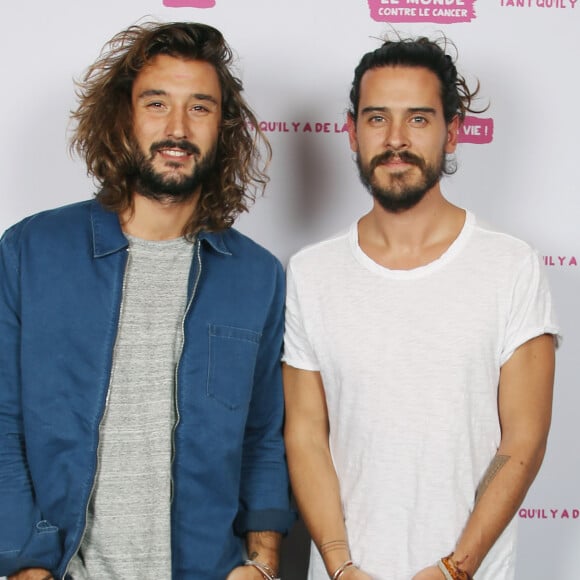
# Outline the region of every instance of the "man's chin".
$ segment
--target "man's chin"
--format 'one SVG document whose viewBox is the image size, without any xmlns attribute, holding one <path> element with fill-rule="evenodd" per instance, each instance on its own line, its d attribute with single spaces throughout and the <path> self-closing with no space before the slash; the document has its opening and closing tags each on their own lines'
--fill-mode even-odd
<svg viewBox="0 0 580 580">
<path fill-rule="evenodd" d="M 390 175 L 393 178 L 386 180 L 374 180 L 371 182 L 371 186 L 374 190 L 387 192 L 387 195 L 394 197 L 404 196 L 407 191 L 416 189 L 419 184 L 415 183 L 411 183 L 403 177 L 403 173 Z"/>
<path fill-rule="evenodd" d="M 194 196 L 197 191 L 199 184 L 190 180 L 186 178 L 174 179 L 157 180 L 153 182 L 145 180 L 137 183 L 136 190 L 143 196 L 152 199 L 177 202 L 185 201 Z"/>
<path fill-rule="evenodd" d="M 166 188 L 171 189 L 185 187 L 192 184 L 195 176 L 192 173 L 191 169 L 180 168 L 176 169 L 167 170 L 155 173 L 154 180 L 159 188 Z"/>
<path fill-rule="evenodd" d="M 181 166 L 179 167 L 175 167 L 167 168 L 167 167 L 160 171 L 156 172 L 157 177 L 160 181 L 170 183 L 183 181 L 190 177 L 192 173 L 192 169 Z"/>
<path fill-rule="evenodd" d="M 184 186 L 189 180 L 189 176 L 182 175 L 180 176 L 168 176 L 159 180 L 159 184 L 163 187 L 170 189 L 179 188 Z"/>
</svg>

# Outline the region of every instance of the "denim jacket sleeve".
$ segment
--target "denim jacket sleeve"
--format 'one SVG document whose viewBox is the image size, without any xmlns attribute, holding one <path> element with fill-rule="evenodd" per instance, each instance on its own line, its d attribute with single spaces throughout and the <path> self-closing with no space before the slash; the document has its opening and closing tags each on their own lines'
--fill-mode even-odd
<svg viewBox="0 0 580 580">
<path fill-rule="evenodd" d="M 284 409 L 281 373 L 281 359 L 284 324 L 284 304 L 285 286 L 283 268 L 276 259 L 273 288 L 268 316 L 261 338 L 255 370 L 253 392 L 245 431 L 240 496 L 240 508 L 236 522 L 236 532 L 242 534 L 248 531 L 260 531 L 267 530 L 287 533 L 296 516 L 289 506 L 289 485 L 282 432 Z"/>
<path fill-rule="evenodd" d="M 0 576 L 12 574 L 23 568 L 32 567 L 54 569 L 61 556 L 58 534 L 53 526 L 44 520 L 35 500 L 34 486 L 27 461 L 22 409 L 22 391 L 20 367 L 21 323 L 20 269 L 18 263 L 18 239 L 22 226 L 15 226 L 6 232 L 0 241 Z"/>
</svg>

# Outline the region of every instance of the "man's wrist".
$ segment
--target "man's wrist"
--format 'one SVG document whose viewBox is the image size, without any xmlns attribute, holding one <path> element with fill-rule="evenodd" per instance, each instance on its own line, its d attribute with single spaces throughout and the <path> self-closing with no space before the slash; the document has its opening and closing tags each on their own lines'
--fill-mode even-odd
<svg viewBox="0 0 580 580">
<path fill-rule="evenodd" d="M 262 575 L 265 580 L 280 580 L 276 571 L 267 564 L 263 562 L 257 560 L 251 559 L 247 559 L 244 563 L 245 566 L 251 566 L 257 569 Z"/>
<path fill-rule="evenodd" d="M 344 540 L 332 540 L 320 544 L 319 551 L 323 559 L 328 574 L 331 580 L 343 565 L 351 560 L 350 550 L 346 541 Z"/>
<path fill-rule="evenodd" d="M 349 568 L 356 568 L 356 567 L 352 560 L 346 560 L 333 571 L 330 575 L 330 580 L 339 580 L 343 575 Z"/>
<path fill-rule="evenodd" d="M 7 577 L 8 580 L 54 580 L 54 576 L 49 570 L 42 568 L 25 568 L 14 574 Z"/>
<path fill-rule="evenodd" d="M 263 530 L 265 531 L 251 531 L 246 534 L 247 552 L 247 558 L 243 565 L 247 566 L 251 566 L 260 572 L 265 580 L 275 580 L 278 578 L 279 556 L 282 537 L 281 533 L 273 531 Z"/>
<path fill-rule="evenodd" d="M 453 559 L 453 553 L 440 559 L 437 563 L 438 568 L 443 574 L 446 580 L 473 580 L 472 576 L 465 570 L 461 568 L 460 563 Z"/>
</svg>

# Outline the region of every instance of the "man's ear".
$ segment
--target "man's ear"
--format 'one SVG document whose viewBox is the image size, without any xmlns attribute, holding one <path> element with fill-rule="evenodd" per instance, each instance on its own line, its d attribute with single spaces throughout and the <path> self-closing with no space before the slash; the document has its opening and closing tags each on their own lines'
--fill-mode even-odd
<svg viewBox="0 0 580 580">
<path fill-rule="evenodd" d="M 461 124 L 460 119 L 458 115 L 456 115 L 447 126 L 447 137 L 445 145 L 445 152 L 449 154 L 454 152 L 457 146 L 459 129 Z"/>
<path fill-rule="evenodd" d="M 358 143 L 356 133 L 356 122 L 351 113 L 349 112 L 347 115 L 347 126 L 349 139 L 350 147 L 353 152 L 358 152 Z"/>
</svg>

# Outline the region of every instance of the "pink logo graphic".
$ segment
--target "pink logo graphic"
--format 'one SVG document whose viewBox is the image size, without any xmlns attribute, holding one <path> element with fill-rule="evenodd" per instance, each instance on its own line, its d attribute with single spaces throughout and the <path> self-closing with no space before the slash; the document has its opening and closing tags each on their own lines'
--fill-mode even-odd
<svg viewBox="0 0 580 580">
<path fill-rule="evenodd" d="M 320 120 L 316 121 L 310 120 L 303 121 L 291 120 L 264 120 L 259 122 L 259 127 L 263 132 L 276 133 L 333 134 L 340 134 L 348 132 L 348 125 L 344 122 L 333 122 Z M 494 123 L 492 118 L 482 118 L 471 116 L 466 116 L 464 121 L 459 130 L 458 135 L 458 142 L 462 143 L 485 144 L 492 142 L 493 138 Z"/>
<path fill-rule="evenodd" d="M 368 0 L 371 16 L 375 21 L 394 23 L 425 22 L 445 24 L 469 22 L 476 17 L 474 5 L 477 0 Z"/>
<path fill-rule="evenodd" d="M 213 8 L 216 4 L 216 0 L 163 0 L 163 5 L 169 7 L 179 8 L 180 7 L 203 8 Z"/>
<path fill-rule="evenodd" d="M 575 520 L 580 518 L 580 511 L 576 508 L 528 508 L 522 507 L 518 512 L 518 514 L 521 519 L 536 520 L 573 519 Z"/>
<path fill-rule="evenodd" d="M 528 8 L 539 8 L 543 9 L 545 8 L 552 9 L 550 8 L 561 9 L 574 9 L 578 0 L 501 0 L 501 7 Z"/>
<path fill-rule="evenodd" d="M 339 133 L 343 133 L 348 131 L 347 124 L 342 122 L 341 123 L 325 121 L 293 121 L 288 120 L 284 121 L 263 121 L 259 122 L 259 127 L 263 132 L 280 133 Z"/>
<path fill-rule="evenodd" d="M 458 138 L 458 142 L 463 143 L 485 144 L 490 143 L 493 139 L 493 134 L 494 126 L 493 119 L 489 118 L 482 118 L 466 116 L 459 130 Z"/>
<path fill-rule="evenodd" d="M 543 261 L 545 266 L 552 267 L 558 266 L 559 267 L 572 267 L 570 266 L 578 267 L 578 261 L 577 257 L 573 255 L 569 256 L 551 255 L 543 255 Z"/>
</svg>

